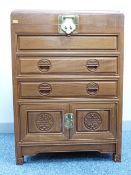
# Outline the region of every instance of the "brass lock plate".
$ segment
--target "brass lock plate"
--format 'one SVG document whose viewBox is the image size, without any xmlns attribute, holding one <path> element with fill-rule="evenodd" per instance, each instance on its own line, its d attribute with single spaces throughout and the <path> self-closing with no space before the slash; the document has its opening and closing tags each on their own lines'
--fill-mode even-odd
<svg viewBox="0 0 131 175">
<path fill-rule="evenodd" d="M 64 127 L 68 129 L 75 127 L 74 126 L 74 118 L 73 113 L 66 113 L 64 117 Z"/>
<path fill-rule="evenodd" d="M 68 35 L 70 35 L 72 33 L 78 33 L 79 23 L 79 16 L 77 15 L 59 15 L 58 18 L 58 32 L 60 33 L 64 33 Z"/>
</svg>

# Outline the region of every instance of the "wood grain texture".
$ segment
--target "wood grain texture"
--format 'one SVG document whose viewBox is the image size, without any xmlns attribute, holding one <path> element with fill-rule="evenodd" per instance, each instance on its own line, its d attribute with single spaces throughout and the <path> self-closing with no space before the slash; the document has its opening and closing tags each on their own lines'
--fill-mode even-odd
<svg viewBox="0 0 131 175">
<path fill-rule="evenodd" d="M 41 104 L 33 105 L 35 104 L 27 105 L 23 105 L 25 104 L 20 105 L 20 114 L 21 132 L 21 140 L 28 141 L 32 141 L 30 140 L 36 141 L 57 140 L 66 140 L 68 137 L 68 130 L 67 132 L 66 128 L 63 128 L 64 114 L 68 112 L 69 110 L 69 106 L 66 104 L 61 103 L 63 104 L 49 103 L 51 104 Z M 45 116 L 44 115 L 44 119 L 41 118 L 43 113 L 49 114 Z M 52 117 L 52 121 L 48 120 L 48 117 Z M 47 127 L 47 130 L 43 130 L 44 127 Z M 41 126 L 40 124 L 41 122 Z"/>
<path fill-rule="evenodd" d="M 13 95 L 14 99 L 14 113 L 15 135 L 16 159 L 17 164 L 24 164 L 24 155 L 33 155 L 42 152 L 85 151 L 96 151 L 113 154 L 113 161 L 121 161 L 122 105 L 123 73 L 123 61 L 124 19 L 123 14 L 117 13 L 94 13 L 74 11 L 16 11 L 11 13 L 11 30 L 12 52 Z M 58 17 L 65 14 L 79 15 L 79 25 L 77 34 L 73 33 L 68 37 L 64 34 L 60 34 L 58 28 Z M 65 114 L 69 113 L 73 114 L 73 128 L 65 128 Z M 18 20 L 18 23 L 13 23 L 13 20 Z"/>
<path fill-rule="evenodd" d="M 117 82 L 113 81 L 97 81 L 73 82 L 49 82 L 45 81 L 47 82 L 21 82 L 20 85 L 20 98 L 44 98 L 48 96 L 49 97 L 86 97 L 95 98 L 103 96 L 110 97 L 117 97 Z M 93 87 L 88 87 L 91 83 L 91 85 L 94 84 L 94 83 L 98 85 L 98 89 L 96 89 L 96 93 L 95 94 L 89 93 L 93 91 Z M 40 89 L 41 84 L 42 85 L 48 85 L 52 88 L 49 89 L 49 94 L 48 91 L 47 93 L 48 89 Z M 64 92 L 63 94 L 63 90 L 64 88 Z"/>
<path fill-rule="evenodd" d="M 18 39 L 19 45 L 18 49 L 23 50 L 45 50 L 66 49 L 77 50 L 81 49 L 84 50 L 88 49 L 99 50 L 105 49 L 110 50 L 117 50 L 117 36 L 82 36 L 76 35 L 78 36 L 72 36 L 68 37 L 64 36 L 20 36 Z"/>
<path fill-rule="evenodd" d="M 70 130 L 70 135 L 72 140 L 87 139 L 94 140 L 94 138 L 99 140 L 100 139 L 114 139 L 116 136 L 116 127 L 115 129 L 116 121 L 116 106 L 113 104 L 96 104 L 89 103 L 87 104 L 71 104 L 70 107 L 71 110 L 74 115 L 75 119 L 74 118 L 75 123 L 75 127 L 74 128 Z M 83 124 L 85 123 L 85 117 L 88 117 L 86 121 L 88 125 Z M 95 114 L 93 115 L 92 115 L 93 112 Z M 89 115 L 90 113 L 91 113 L 91 115 Z M 96 114 L 98 115 L 95 115 Z M 88 129 L 87 127 L 88 126 Z"/>
<path fill-rule="evenodd" d="M 48 74 L 61 73 L 65 74 L 66 73 L 70 73 L 74 74 L 76 73 L 80 73 L 97 74 L 104 74 L 108 73 L 113 74 L 117 74 L 118 70 L 117 69 L 117 64 L 118 58 L 116 57 L 100 57 L 102 56 L 95 57 L 89 56 L 91 57 L 64 57 L 42 56 L 35 56 L 33 57 L 18 57 L 18 61 L 19 69 L 18 75 L 23 74 Z M 49 62 L 51 64 L 46 64 Z M 41 62 L 41 66 L 40 68 L 40 64 Z"/>
<path fill-rule="evenodd" d="M 63 152 L 84 151 L 97 151 L 103 153 L 108 153 L 115 152 L 115 144 L 108 144 L 110 143 L 106 144 L 106 143 L 104 144 L 99 144 L 93 145 L 95 144 L 90 144 L 84 145 L 86 144 L 76 145 L 71 145 L 73 144 L 67 145 L 62 145 L 64 146 L 58 145 L 50 145 L 52 144 L 45 146 L 24 146 L 22 147 L 22 151 L 24 155 L 32 155 L 44 152 Z"/>
</svg>

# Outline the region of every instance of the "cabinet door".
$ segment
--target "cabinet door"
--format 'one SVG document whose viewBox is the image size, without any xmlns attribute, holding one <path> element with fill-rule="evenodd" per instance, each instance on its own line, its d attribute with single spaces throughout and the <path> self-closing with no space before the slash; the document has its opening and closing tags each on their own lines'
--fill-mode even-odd
<svg viewBox="0 0 131 175">
<path fill-rule="evenodd" d="M 112 104 L 100 103 L 94 103 L 90 104 L 72 104 L 70 107 L 72 114 L 73 112 L 74 118 L 74 126 L 71 130 L 70 128 L 70 139 L 77 139 L 75 140 L 83 139 L 83 140 L 87 139 L 91 141 L 107 139 L 112 140 L 110 139 L 115 139 L 116 131 L 115 127 L 116 125 L 116 121 L 115 104 L 111 103 Z"/>
<path fill-rule="evenodd" d="M 54 141 L 65 140 L 69 138 L 69 134 L 67 129 L 63 127 L 64 119 L 64 114 L 68 112 L 69 110 L 69 105 L 65 104 L 57 104 L 52 103 L 46 104 L 48 103 L 43 104 L 39 103 L 41 104 L 36 103 L 38 104 L 24 104 L 20 105 L 20 122 L 21 140 L 24 141 L 39 141 L 43 142 L 50 141 Z"/>
</svg>

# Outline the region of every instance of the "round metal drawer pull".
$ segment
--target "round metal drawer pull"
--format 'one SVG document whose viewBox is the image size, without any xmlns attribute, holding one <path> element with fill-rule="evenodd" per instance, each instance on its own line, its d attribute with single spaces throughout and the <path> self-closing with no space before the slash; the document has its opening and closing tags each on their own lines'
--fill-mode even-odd
<svg viewBox="0 0 131 175">
<path fill-rule="evenodd" d="M 51 62 L 49 60 L 45 59 L 42 59 L 38 61 L 38 67 L 41 72 L 48 72 L 51 66 Z"/>
<path fill-rule="evenodd" d="M 44 96 L 49 95 L 51 93 L 52 89 L 50 84 L 46 83 L 43 83 L 39 85 L 38 89 L 40 94 Z"/>
<path fill-rule="evenodd" d="M 87 62 L 86 66 L 89 71 L 94 72 L 96 71 L 99 66 L 99 61 L 95 59 L 89 59 Z"/>
<path fill-rule="evenodd" d="M 86 89 L 88 94 L 91 95 L 96 95 L 97 94 L 99 89 L 99 85 L 97 83 L 91 82 L 93 83 L 88 83 L 87 85 L 87 89 Z"/>
</svg>

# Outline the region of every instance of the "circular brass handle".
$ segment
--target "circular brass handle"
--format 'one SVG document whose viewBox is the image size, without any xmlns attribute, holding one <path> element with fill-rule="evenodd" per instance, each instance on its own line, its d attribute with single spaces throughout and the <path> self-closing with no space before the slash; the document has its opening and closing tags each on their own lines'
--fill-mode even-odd
<svg viewBox="0 0 131 175">
<path fill-rule="evenodd" d="M 50 84 L 46 83 L 41 83 L 43 84 L 40 84 L 38 88 L 40 95 L 45 96 L 49 95 L 51 93 L 52 89 Z"/>
<path fill-rule="evenodd" d="M 51 62 L 49 60 L 45 59 L 42 59 L 38 61 L 38 67 L 39 69 L 42 73 L 47 72 L 48 72 L 51 66 Z"/>
<path fill-rule="evenodd" d="M 86 66 L 89 71 L 94 72 L 96 71 L 99 66 L 99 61 L 95 59 L 89 59 L 87 62 Z"/>
<path fill-rule="evenodd" d="M 91 95 L 97 95 L 99 89 L 99 85 L 96 83 L 92 82 L 87 84 L 87 88 L 86 89 L 88 94 Z"/>
</svg>

